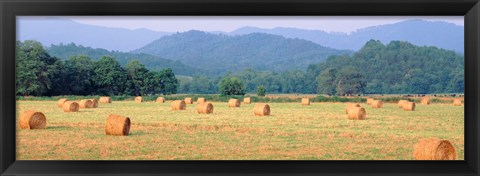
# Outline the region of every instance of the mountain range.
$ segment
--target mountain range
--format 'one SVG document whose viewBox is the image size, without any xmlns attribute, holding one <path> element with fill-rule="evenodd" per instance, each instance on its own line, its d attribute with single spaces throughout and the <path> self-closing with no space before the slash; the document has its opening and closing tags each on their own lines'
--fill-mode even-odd
<svg viewBox="0 0 480 176">
<path fill-rule="evenodd" d="M 345 33 L 329 32 L 318 30 L 310 30 L 280 27 L 271 29 L 265 29 L 254 27 L 243 27 L 231 32 L 217 31 L 205 31 L 214 34 L 222 34 L 230 36 L 234 36 L 255 33 L 262 33 L 278 35 L 288 38 L 308 40 L 320 45 L 330 48 L 352 50 L 357 51 L 370 39 L 380 40 L 383 44 L 394 40 L 407 41 L 416 45 L 423 46 L 433 46 L 462 53 L 464 52 L 464 27 L 445 22 L 436 22 L 420 20 L 408 20 L 396 23 L 370 27 L 358 30 L 349 34 Z M 175 34 L 177 33 L 153 31 L 146 29 L 140 29 L 132 30 L 119 28 L 105 27 L 78 23 L 69 19 L 55 17 L 50 19 L 40 20 L 19 20 L 17 25 L 18 31 L 17 37 L 19 41 L 30 40 L 36 40 L 47 46 L 54 44 L 64 44 L 73 43 L 94 48 L 100 48 L 125 52 L 137 50 L 154 41 L 162 37 Z"/>
</svg>

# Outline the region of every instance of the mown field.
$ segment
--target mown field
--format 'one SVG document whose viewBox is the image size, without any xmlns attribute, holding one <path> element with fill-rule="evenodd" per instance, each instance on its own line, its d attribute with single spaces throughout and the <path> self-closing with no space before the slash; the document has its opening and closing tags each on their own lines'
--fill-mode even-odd
<svg viewBox="0 0 480 176">
<path fill-rule="evenodd" d="M 253 115 L 253 104 L 242 104 L 240 108 L 229 108 L 227 102 L 213 102 L 214 114 L 196 114 L 196 103 L 187 105 L 187 111 L 171 111 L 170 100 L 162 104 L 154 102 L 115 101 L 110 104 L 99 104 L 99 108 L 89 109 L 82 109 L 78 112 L 65 113 L 57 105 L 57 101 L 17 101 L 17 122 L 20 111 L 33 110 L 43 112 L 47 118 L 47 128 L 42 130 L 23 130 L 17 125 L 17 160 L 412 160 L 414 147 L 419 139 L 435 137 L 449 140 L 456 147 L 458 160 L 464 160 L 464 106 L 454 106 L 450 103 L 436 103 L 429 105 L 417 104 L 416 111 L 408 112 L 398 108 L 397 104 L 387 102 L 382 109 L 375 109 L 364 103 L 360 104 L 367 110 L 367 120 L 347 120 L 344 103 L 313 103 L 309 106 L 303 106 L 298 103 L 269 103 L 271 110 L 271 116 L 261 117 Z M 132 125 L 129 136 L 105 136 L 105 120 L 109 114 L 117 114 L 130 117 Z"/>
</svg>

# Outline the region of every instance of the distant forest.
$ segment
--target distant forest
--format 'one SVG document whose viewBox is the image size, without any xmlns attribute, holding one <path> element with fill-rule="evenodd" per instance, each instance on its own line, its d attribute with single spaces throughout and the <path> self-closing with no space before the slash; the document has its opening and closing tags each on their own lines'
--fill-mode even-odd
<svg viewBox="0 0 480 176">
<path fill-rule="evenodd" d="M 250 68 L 213 76 L 199 69 L 192 68 L 185 72 L 180 72 L 181 68 L 189 68 L 180 62 L 147 55 L 105 51 L 99 54 L 93 55 L 88 52 L 81 52 L 77 55 L 73 55 L 75 49 L 81 50 L 81 46 L 71 45 L 72 50 L 62 52 L 71 52 L 68 58 L 54 57 L 48 52 L 53 48 L 45 48 L 41 43 L 34 41 L 17 42 L 16 69 L 16 77 L 17 95 L 51 96 L 56 95 L 147 95 L 185 93 L 208 94 L 219 93 L 220 81 L 234 78 L 240 80 L 242 88 L 248 93 L 254 93 L 260 87 L 265 87 L 267 93 L 316 93 L 332 95 L 353 94 L 418 94 L 441 93 L 464 93 L 464 57 L 454 52 L 434 47 L 417 46 L 403 41 L 393 41 L 385 45 L 376 40 L 370 40 L 358 51 L 350 55 L 337 55 L 331 56 L 324 62 L 309 65 L 306 70 L 296 68 L 292 70 L 282 71 L 261 71 Z M 146 69 L 157 63 L 154 69 Z"/>
</svg>

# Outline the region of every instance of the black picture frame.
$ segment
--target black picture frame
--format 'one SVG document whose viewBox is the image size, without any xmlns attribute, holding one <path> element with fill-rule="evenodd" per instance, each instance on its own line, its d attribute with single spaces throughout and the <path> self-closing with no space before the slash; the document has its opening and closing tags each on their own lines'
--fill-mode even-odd
<svg viewBox="0 0 480 176">
<path fill-rule="evenodd" d="M 337 175 L 443 175 L 479 176 L 480 171 L 480 142 L 479 132 L 480 124 L 478 118 L 479 83 L 480 35 L 480 5 L 478 0 L 202 0 L 104 0 L 100 1 L 90 0 L 0 0 L 0 37 L 1 41 L 0 56 L 0 170 L 1 176 L 14 175 Z M 420 16 L 453 16 L 457 15 L 465 17 L 465 161 L 459 161 L 295 161 L 15 161 L 15 110 L 16 106 L 15 95 L 15 50 L 16 16 L 31 16 L 52 15 L 56 16 L 81 15 L 94 16 L 113 15 L 132 15 L 136 16 L 145 15 L 208 15 L 259 16 L 272 15 L 276 16 L 297 15 L 335 15 L 344 16 L 348 15 L 369 16 L 383 15 Z"/>
</svg>

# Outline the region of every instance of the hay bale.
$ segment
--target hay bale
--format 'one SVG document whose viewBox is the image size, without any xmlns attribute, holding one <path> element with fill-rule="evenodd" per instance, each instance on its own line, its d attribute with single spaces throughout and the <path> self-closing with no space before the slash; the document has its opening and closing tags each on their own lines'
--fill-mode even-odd
<svg viewBox="0 0 480 176">
<path fill-rule="evenodd" d="M 454 99 L 453 101 L 453 105 L 456 106 L 461 106 L 463 104 L 461 99 Z"/>
<path fill-rule="evenodd" d="M 254 106 L 254 115 L 257 116 L 269 116 L 270 114 L 270 106 L 268 104 L 264 103 L 256 103 Z"/>
<path fill-rule="evenodd" d="M 78 112 L 79 110 L 79 104 L 76 102 L 72 101 L 68 101 L 64 103 L 63 107 L 63 111 L 66 112 Z"/>
<path fill-rule="evenodd" d="M 206 102 L 205 98 L 201 97 L 197 99 L 197 104 L 200 104 Z"/>
<path fill-rule="evenodd" d="M 457 156 L 454 146 L 447 140 L 443 140 L 431 138 L 429 139 L 422 139 L 415 145 L 413 154 L 415 160 L 455 160 Z"/>
<path fill-rule="evenodd" d="M 383 106 L 383 102 L 380 100 L 373 100 L 371 103 L 372 107 L 375 108 L 382 108 Z"/>
<path fill-rule="evenodd" d="M 408 102 L 407 100 L 400 100 L 398 103 L 398 107 L 401 108 L 403 108 L 403 103 Z"/>
<path fill-rule="evenodd" d="M 137 96 L 136 98 L 135 96 L 135 102 L 139 103 L 143 102 L 143 98 L 141 96 Z"/>
<path fill-rule="evenodd" d="M 131 123 L 130 118 L 118 115 L 112 114 L 111 114 L 107 117 L 105 127 L 105 134 L 107 135 L 124 136 L 128 136 L 130 129 Z"/>
<path fill-rule="evenodd" d="M 163 97 L 158 97 L 156 100 L 156 102 L 160 103 L 164 103 L 165 102 L 165 98 Z"/>
<path fill-rule="evenodd" d="M 404 111 L 413 111 L 415 110 L 415 106 L 416 106 L 414 102 L 411 102 L 408 101 L 404 102 L 402 107 Z"/>
<path fill-rule="evenodd" d="M 366 119 L 366 112 L 364 108 L 362 107 L 352 107 L 348 109 L 348 111 L 347 115 L 348 119 L 353 120 L 362 120 Z"/>
<path fill-rule="evenodd" d="M 98 108 L 98 100 L 94 99 L 90 99 L 92 102 L 92 108 Z"/>
<path fill-rule="evenodd" d="M 58 107 L 63 107 L 63 104 L 67 101 L 69 101 L 65 98 L 62 98 L 58 100 L 58 105 L 57 103 Z"/>
<path fill-rule="evenodd" d="M 184 97 L 184 102 L 187 104 L 193 104 L 193 102 L 192 98 L 188 97 L 186 97 L 185 99 Z"/>
<path fill-rule="evenodd" d="M 213 113 L 214 108 L 212 103 L 208 102 L 202 102 L 197 105 L 197 113 L 202 114 L 209 114 Z"/>
<path fill-rule="evenodd" d="M 185 101 L 181 100 L 176 100 L 172 102 L 171 105 L 172 110 L 186 110 L 186 105 Z"/>
<path fill-rule="evenodd" d="M 348 102 L 346 104 L 346 110 L 345 108 L 346 114 L 348 114 L 348 110 L 353 107 L 361 107 L 360 104 L 356 103 L 352 103 Z"/>
<path fill-rule="evenodd" d="M 24 111 L 20 117 L 19 124 L 21 129 L 43 129 L 46 127 L 46 123 L 47 123 L 45 115 L 41 112 L 39 112 L 31 110 L 26 110 L 28 111 Z"/>
<path fill-rule="evenodd" d="M 228 103 L 229 105 L 229 107 L 240 107 L 241 103 L 238 99 L 230 99 Z"/>
<path fill-rule="evenodd" d="M 425 97 L 421 99 L 421 104 L 425 105 L 429 105 L 431 102 L 430 103 L 430 98 L 429 97 Z"/>
<path fill-rule="evenodd" d="M 305 105 L 306 106 L 310 105 L 310 99 L 308 98 L 302 98 L 301 103 L 301 105 Z"/>
<path fill-rule="evenodd" d="M 93 103 L 92 101 L 88 99 L 83 99 L 85 100 L 81 100 L 79 103 L 79 108 L 85 109 L 86 108 L 93 108 Z"/>
<path fill-rule="evenodd" d="M 367 104 L 369 105 L 373 104 L 371 103 L 376 99 L 371 98 L 367 98 Z"/>
<path fill-rule="evenodd" d="M 99 102 L 102 103 L 112 103 L 112 101 L 110 97 L 100 97 Z"/>
<path fill-rule="evenodd" d="M 251 104 L 251 97 L 244 97 L 243 101 L 245 105 L 246 104 Z"/>
</svg>

